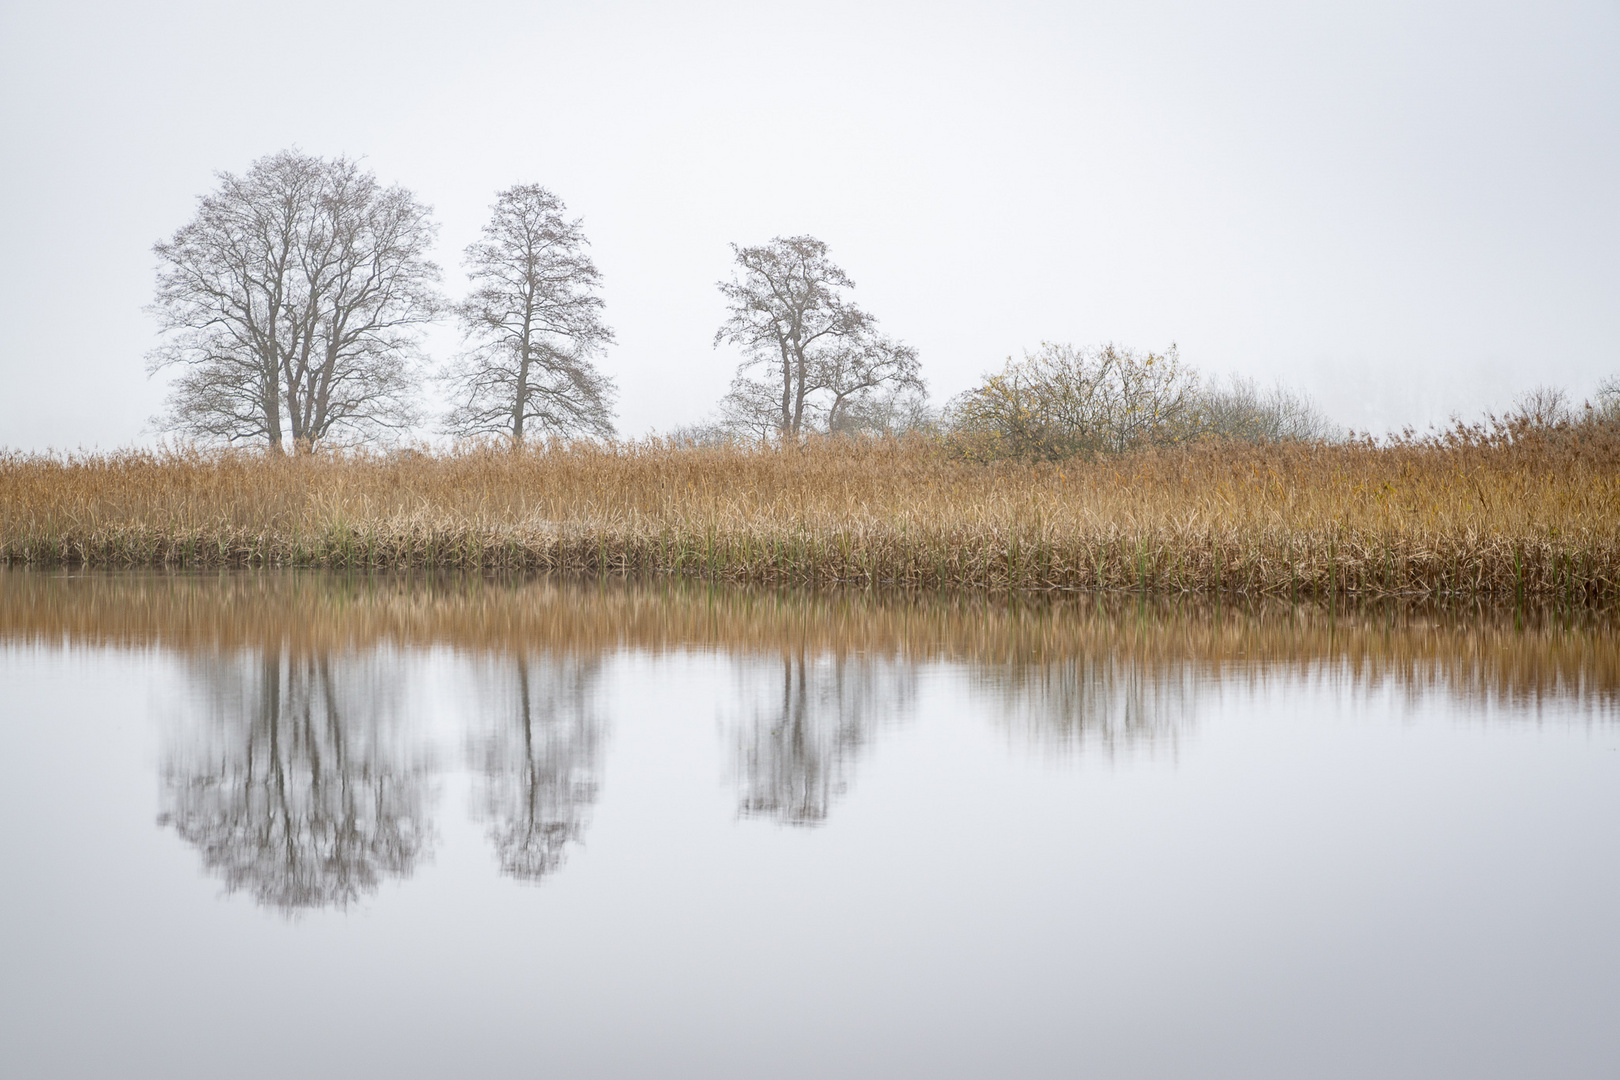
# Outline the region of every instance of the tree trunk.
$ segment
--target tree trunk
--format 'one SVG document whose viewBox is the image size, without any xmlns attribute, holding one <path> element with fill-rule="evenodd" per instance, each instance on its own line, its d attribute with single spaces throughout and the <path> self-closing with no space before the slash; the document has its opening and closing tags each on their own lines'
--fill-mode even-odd
<svg viewBox="0 0 1620 1080">
<path fill-rule="evenodd" d="M 784 339 L 778 342 L 782 356 L 782 391 L 781 395 L 779 429 L 784 436 L 792 432 L 792 368 L 791 353 L 787 341 Z"/>
<path fill-rule="evenodd" d="M 520 344 L 520 358 L 513 410 L 512 428 L 514 445 L 520 445 L 524 438 L 524 424 L 528 392 L 527 381 L 532 355 L 531 335 L 532 317 L 532 302 L 525 309 Z"/>
<path fill-rule="evenodd" d="M 279 382 L 279 372 L 272 371 L 269 376 L 261 379 L 261 403 L 266 417 L 266 432 L 269 442 L 271 453 L 278 456 L 284 452 L 280 405 Z"/>
<path fill-rule="evenodd" d="M 807 362 L 801 345 L 795 341 L 796 372 L 793 416 L 792 421 L 792 434 L 797 441 L 801 434 L 805 401 L 807 394 Z"/>
</svg>

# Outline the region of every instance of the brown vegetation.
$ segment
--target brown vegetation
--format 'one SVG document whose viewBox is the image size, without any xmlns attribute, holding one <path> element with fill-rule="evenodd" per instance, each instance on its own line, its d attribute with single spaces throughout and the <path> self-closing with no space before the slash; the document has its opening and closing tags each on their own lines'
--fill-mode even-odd
<svg viewBox="0 0 1620 1080">
<path fill-rule="evenodd" d="M 589 658 L 627 648 L 650 653 L 712 649 L 745 654 L 821 655 L 967 663 L 987 683 L 1011 690 L 1035 680 L 1062 681 L 1065 665 L 1114 665 L 1165 678 L 1218 674 L 1225 681 L 1274 672 L 1318 672 L 1370 690 L 1389 683 L 1410 693 L 1434 685 L 1496 702 L 1577 699 L 1610 708 L 1620 701 L 1620 642 L 1607 615 L 1531 606 L 1523 612 L 1487 607 L 1444 608 L 1398 600 L 1335 608 L 1270 599 L 1224 604 L 1209 599 L 1092 595 L 1012 595 L 730 586 L 683 578 L 651 580 L 519 576 L 355 574 L 291 571 L 72 573 L 0 570 L 0 643 L 42 642 L 215 653 L 265 649 L 312 656 L 390 646 L 518 655 L 536 652 Z"/>
<path fill-rule="evenodd" d="M 244 452 L 178 451 L 0 459 L 0 562 L 15 565 L 126 566 L 296 566 L 675 573 L 738 581 L 1031 590 L 1126 590 L 1310 597 L 1449 596 L 1607 605 L 1620 598 L 1620 437 L 1608 426 L 1534 428 L 1520 423 L 1384 444 L 1199 444 L 1086 461 L 974 464 L 925 439 L 830 440 L 792 449 L 572 444 L 529 448 L 470 447 L 448 454 L 321 453 L 289 459 Z"/>
</svg>

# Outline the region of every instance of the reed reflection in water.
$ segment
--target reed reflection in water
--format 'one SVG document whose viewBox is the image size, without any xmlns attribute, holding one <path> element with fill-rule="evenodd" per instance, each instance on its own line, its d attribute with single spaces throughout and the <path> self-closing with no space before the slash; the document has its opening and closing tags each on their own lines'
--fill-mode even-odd
<svg viewBox="0 0 1620 1080">
<path fill-rule="evenodd" d="M 1606 711 L 1620 702 L 1620 638 L 1611 615 L 1578 610 L 1408 607 L 1397 602 L 1338 610 L 1268 601 L 1246 606 L 1085 595 L 1011 597 L 754 589 L 690 581 L 371 577 L 309 572 L 240 572 L 214 576 L 152 573 L 52 574 L 0 569 L 0 642 L 151 647 L 193 656 L 241 648 L 287 648 L 299 656 L 388 645 L 400 649 L 442 646 L 470 656 L 536 654 L 602 657 L 624 649 L 651 656 L 703 650 L 750 657 L 864 657 L 913 664 L 955 662 L 1012 693 L 1073 697 L 1061 684 L 1114 678 L 1094 665 L 1108 663 L 1160 682 L 1184 676 L 1288 678 L 1338 670 L 1346 687 L 1393 683 L 1417 692 L 1438 688 L 1466 699 L 1529 706 L 1548 699 Z M 1072 662 L 1093 667 L 1049 680 L 1028 677 Z"/>
<path fill-rule="evenodd" d="M 203 715 L 178 721 L 161 768 L 162 812 L 158 820 L 198 850 L 208 871 L 222 879 L 228 892 L 247 891 L 261 904 L 289 912 L 307 908 L 347 905 L 376 890 L 385 879 L 406 879 L 432 850 L 431 779 L 426 756 L 403 735 L 397 722 L 402 660 L 396 651 L 381 647 L 357 653 L 299 653 L 283 646 L 190 658 L 186 668 Z"/>
</svg>

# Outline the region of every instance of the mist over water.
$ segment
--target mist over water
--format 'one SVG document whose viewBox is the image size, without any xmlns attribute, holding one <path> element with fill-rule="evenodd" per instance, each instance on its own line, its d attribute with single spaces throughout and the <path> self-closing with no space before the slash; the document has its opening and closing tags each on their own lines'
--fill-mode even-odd
<svg viewBox="0 0 1620 1080">
<path fill-rule="evenodd" d="M 1620 643 L 1606 617 L 1571 611 L 1160 604 L 1140 597 L 1006 597 L 746 590 L 685 581 L 355 577 L 313 574 L 41 574 L 0 571 L 0 785 L 6 814 L 0 1069 L 10 1075 L 216 1076 L 228 1056 L 233 1075 L 433 1075 L 468 1069 L 588 1076 L 1034 1075 L 1271 1076 L 1597 1076 L 1620 1050 L 1611 1017 L 1620 1002 Z"/>
</svg>

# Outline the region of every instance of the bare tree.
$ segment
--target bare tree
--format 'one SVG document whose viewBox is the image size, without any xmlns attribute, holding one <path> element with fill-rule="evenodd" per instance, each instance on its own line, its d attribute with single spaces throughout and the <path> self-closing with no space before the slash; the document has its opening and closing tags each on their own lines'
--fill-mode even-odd
<svg viewBox="0 0 1620 1080">
<path fill-rule="evenodd" d="M 868 331 L 845 339 L 839 347 L 827 350 L 821 360 L 818 381 L 826 396 L 824 427 L 830 433 L 865 431 L 890 432 L 915 426 L 919 416 L 926 412 L 927 387 L 921 376 L 916 348 Z"/>
<path fill-rule="evenodd" d="M 1541 385 L 1518 395 L 1514 401 L 1514 408 L 1508 417 L 1532 428 L 1547 428 L 1569 423 L 1575 419 L 1575 412 L 1567 392 L 1561 388 L 1545 385 Z"/>
<path fill-rule="evenodd" d="M 1601 423 L 1612 424 L 1620 422 L 1620 375 L 1612 375 L 1600 382 L 1595 395 L 1597 404 L 1589 407 L 1592 418 Z"/>
<path fill-rule="evenodd" d="M 855 285 L 828 257 L 826 243 L 809 236 L 795 236 L 748 248 L 733 247 L 740 273 L 731 281 L 718 284 L 729 305 L 729 316 L 716 333 L 715 342 L 740 346 L 746 356 L 722 406 L 722 422 L 738 433 L 796 439 L 818 427 L 830 431 L 850 426 L 866 406 L 888 392 L 924 393 L 915 350 L 875 332 L 875 319 L 854 305 L 845 294 Z"/>
<path fill-rule="evenodd" d="M 780 387 L 770 381 L 752 377 L 744 370 L 740 370 L 734 377 L 728 392 L 720 401 L 715 427 L 730 438 L 764 442 L 782 435 L 784 431 Z"/>
<path fill-rule="evenodd" d="M 1195 427 L 1197 434 L 1262 442 L 1331 440 L 1343 436 L 1343 431 L 1323 414 L 1309 397 L 1279 384 L 1263 389 L 1253 379 L 1234 375 L 1224 382 L 1215 381 L 1201 388 L 1197 396 Z"/>
<path fill-rule="evenodd" d="M 591 360 L 614 336 L 601 320 L 600 274 L 585 251 L 587 244 L 579 219 L 567 220 L 563 202 L 541 185 L 520 185 L 499 193 L 482 240 L 467 247 L 466 265 L 475 290 L 456 310 L 470 346 L 446 375 L 457 403 L 447 419 L 447 430 L 460 435 L 503 434 L 520 443 L 532 427 L 548 434 L 612 435 L 613 382 L 597 370 Z"/>
<path fill-rule="evenodd" d="M 184 434 L 233 442 L 262 439 L 277 453 L 288 444 L 304 449 L 339 433 L 359 438 L 410 425 L 420 327 L 439 310 L 438 267 L 426 257 L 437 232 L 427 209 L 402 187 L 383 187 L 354 161 L 342 157 L 326 160 L 290 150 L 258 159 L 243 177 L 221 172 L 217 191 L 201 198 L 196 218 L 154 249 L 160 261 L 154 309 L 166 338 L 149 357 L 149 369 L 181 368 L 161 425 Z"/>
</svg>

